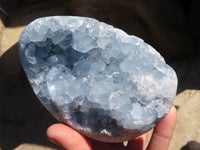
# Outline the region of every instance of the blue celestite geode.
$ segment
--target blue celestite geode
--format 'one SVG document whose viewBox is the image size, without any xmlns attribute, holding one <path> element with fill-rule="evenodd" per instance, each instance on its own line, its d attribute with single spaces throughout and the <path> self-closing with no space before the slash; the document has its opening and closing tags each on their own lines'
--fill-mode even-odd
<svg viewBox="0 0 200 150">
<path fill-rule="evenodd" d="M 119 142 L 132 139 L 140 135 L 154 127 L 156 123 L 162 119 L 168 112 L 173 104 L 173 100 L 176 94 L 177 84 L 177 78 L 173 69 L 165 63 L 164 58 L 150 46 L 141 39 L 135 36 L 128 35 L 121 30 L 94 19 L 84 17 L 62 16 L 55 16 L 36 19 L 26 27 L 21 35 L 19 42 L 19 53 L 23 67 L 35 93 L 47 109 L 59 120 L 69 125 L 83 134 L 97 140 L 109 142 Z"/>
</svg>

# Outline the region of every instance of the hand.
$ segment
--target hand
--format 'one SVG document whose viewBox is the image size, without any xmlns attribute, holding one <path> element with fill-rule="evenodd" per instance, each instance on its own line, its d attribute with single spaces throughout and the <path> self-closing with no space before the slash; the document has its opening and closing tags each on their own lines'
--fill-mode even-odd
<svg viewBox="0 0 200 150">
<path fill-rule="evenodd" d="M 126 147 L 123 146 L 123 143 L 107 143 L 95 141 L 87 138 L 82 135 L 73 129 L 63 124 L 55 124 L 48 128 L 47 133 L 48 138 L 52 141 L 66 150 L 99 150 L 143 150 L 145 149 L 146 141 L 146 137 L 147 133 L 139 137 L 128 142 L 128 146 Z M 173 106 L 170 111 L 166 117 L 160 122 L 159 122 L 155 128 L 150 141 L 148 145 L 146 150 L 168 150 L 169 146 L 174 130 L 176 122 L 177 113 L 175 108 Z"/>
</svg>

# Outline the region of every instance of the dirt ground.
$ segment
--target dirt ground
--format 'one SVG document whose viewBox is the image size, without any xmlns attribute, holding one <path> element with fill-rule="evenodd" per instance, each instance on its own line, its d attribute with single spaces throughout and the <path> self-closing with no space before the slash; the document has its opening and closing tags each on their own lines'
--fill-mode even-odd
<svg viewBox="0 0 200 150">
<path fill-rule="evenodd" d="M 20 150 L 50 150 L 59 149 L 56 145 L 52 144 L 46 137 L 46 129 L 52 124 L 56 122 L 56 121 L 44 108 L 37 99 L 27 81 L 20 64 L 17 52 L 17 44 L 20 34 L 26 25 L 32 20 L 41 16 L 66 14 L 66 9 L 60 5 L 55 9 L 54 7 L 49 7 L 50 9 L 43 11 L 43 6 L 35 5 L 33 7 L 22 9 L 10 16 L 9 17 L 9 24 L 5 25 L 0 19 L 0 93 L 0 149 L 5 150 L 9 150 L 13 149 Z M 184 59 L 170 63 L 177 73 L 179 78 L 179 86 L 178 93 L 175 99 L 175 105 L 178 111 L 178 118 L 176 127 L 172 141 L 170 145 L 170 150 L 179 150 L 188 142 L 192 140 L 200 141 L 200 108 L 199 110 L 200 102 L 200 87 L 199 83 L 200 67 L 200 60 L 197 58 Z M 37 9 L 37 11 L 30 11 L 30 9 Z M 54 4 L 47 4 L 50 5 Z"/>
</svg>

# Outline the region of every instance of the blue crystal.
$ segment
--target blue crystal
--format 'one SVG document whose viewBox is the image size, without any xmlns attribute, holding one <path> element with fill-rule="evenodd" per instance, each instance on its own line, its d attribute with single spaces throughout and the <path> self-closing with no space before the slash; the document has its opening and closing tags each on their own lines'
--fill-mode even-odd
<svg viewBox="0 0 200 150">
<path fill-rule="evenodd" d="M 24 70 L 35 93 L 44 105 L 58 120 L 69 125 L 75 129 L 89 137 L 102 141 L 111 142 L 119 142 L 132 139 L 140 135 L 154 127 L 156 123 L 164 117 L 168 112 L 173 103 L 173 100 L 176 94 L 177 84 L 177 78 L 175 73 L 171 67 L 166 64 L 162 56 L 153 48 L 138 37 L 127 34 L 121 30 L 91 18 L 67 16 L 55 16 L 37 19 L 29 24 L 24 30 L 20 37 L 19 44 L 19 53 Z"/>
</svg>

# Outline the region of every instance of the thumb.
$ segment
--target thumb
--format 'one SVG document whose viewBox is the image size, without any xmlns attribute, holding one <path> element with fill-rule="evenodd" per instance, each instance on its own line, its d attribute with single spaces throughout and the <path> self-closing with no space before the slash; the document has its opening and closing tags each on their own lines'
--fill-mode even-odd
<svg viewBox="0 0 200 150">
<path fill-rule="evenodd" d="M 155 128 L 151 139 L 149 144 L 147 148 L 147 150 L 160 150 L 160 149 L 164 150 L 168 150 L 169 145 L 173 134 L 176 122 L 177 114 L 175 107 L 172 107 L 170 111 L 166 117 L 160 122 L 159 122 Z"/>
</svg>

